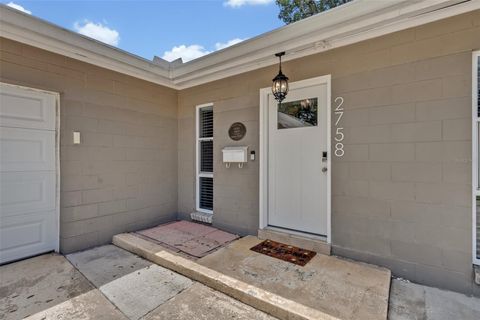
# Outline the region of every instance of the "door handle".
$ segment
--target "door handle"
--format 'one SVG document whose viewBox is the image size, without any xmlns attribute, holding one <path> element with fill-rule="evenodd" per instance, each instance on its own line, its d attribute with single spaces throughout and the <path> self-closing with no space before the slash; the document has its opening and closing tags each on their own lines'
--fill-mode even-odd
<svg viewBox="0 0 480 320">
<path fill-rule="evenodd" d="M 323 167 L 322 170 L 323 174 L 324 173 L 328 171 L 328 168 L 327 167 Z"/>
</svg>

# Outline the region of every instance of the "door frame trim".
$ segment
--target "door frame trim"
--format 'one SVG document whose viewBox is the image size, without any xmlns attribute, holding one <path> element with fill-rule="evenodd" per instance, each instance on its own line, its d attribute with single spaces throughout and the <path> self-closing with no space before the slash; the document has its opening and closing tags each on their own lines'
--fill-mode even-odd
<svg viewBox="0 0 480 320">
<path fill-rule="evenodd" d="M 259 154 L 259 227 L 261 229 L 268 227 L 268 145 L 269 141 L 268 132 L 268 99 L 271 92 L 271 87 L 260 89 L 259 122 L 259 137 L 260 141 Z M 289 83 L 290 89 L 297 89 L 311 86 L 327 84 L 327 151 L 329 155 L 327 162 L 327 243 L 331 244 L 331 160 L 332 156 L 331 149 L 331 75 L 317 77 Z"/>
<path fill-rule="evenodd" d="M 56 238 L 57 238 L 54 251 L 58 253 L 60 250 L 60 223 L 61 225 L 60 216 L 60 185 L 61 187 L 60 180 L 61 175 L 60 168 L 60 93 L 32 87 L 29 87 L 12 83 L 2 82 L 0 80 L 0 84 L 3 85 L 18 88 L 24 90 L 32 91 L 44 94 L 49 94 L 54 96 L 55 102 L 55 167 L 56 175 L 55 198 L 56 196 L 55 202 L 56 210 L 55 208 L 56 220 Z"/>
</svg>

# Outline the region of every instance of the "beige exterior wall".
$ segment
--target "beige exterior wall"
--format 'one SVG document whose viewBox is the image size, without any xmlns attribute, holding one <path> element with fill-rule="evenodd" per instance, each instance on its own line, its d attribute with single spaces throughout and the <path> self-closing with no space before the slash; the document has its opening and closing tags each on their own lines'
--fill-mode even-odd
<svg viewBox="0 0 480 320">
<path fill-rule="evenodd" d="M 177 209 L 177 97 L 176 91 L 28 46 L 1 38 L 0 47 L 0 81 L 53 91 L 60 93 L 61 159 L 61 251 L 66 253 L 110 242 L 113 235 L 120 232 L 139 229 L 175 218 Z M 72 134 L 74 130 L 82 133 L 82 145 L 72 145 Z"/>
<path fill-rule="evenodd" d="M 480 293 L 472 281 L 471 147 L 471 51 L 480 48 L 480 11 L 463 15 L 319 54 L 287 62 L 283 71 L 294 81 L 332 74 L 332 98 L 342 96 L 345 100 L 345 114 L 341 124 L 345 129 L 345 157 L 332 159 L 332 232 L 334 253 L 390 267 L 395 274 L 418 282 L 469 293 Z M 178 209 L 184 217 L 195 209 L 195 105 L 213 101 L 215 134 L 214 145 L 214 225 L 238 232 L 255 234 L 258 227 L 258 158 L 243 169 L 233 168 L 225 169 L 221 162 L 221 148 L 228 145 L 248 145 L 259 154 L 259 89 L 269 86 L 277 67 L 269 67 L 185 90 L 179 92 L 178 127 L 179 164 L 178 169 L 179 188 Z M 229 126 L 236 121 L 244 122 L 247 128 L 247 137 L 238 143 L 229 140 L 227 132 Z"/>
</svg>

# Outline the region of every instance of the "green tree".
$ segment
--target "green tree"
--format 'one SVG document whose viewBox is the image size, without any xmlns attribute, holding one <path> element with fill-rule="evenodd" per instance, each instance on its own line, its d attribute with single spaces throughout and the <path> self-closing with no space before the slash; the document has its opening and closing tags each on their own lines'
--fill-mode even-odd
<svg viewBox="0 0 480 320">
<path fill-rule="evenodd" d="M 283 20 L 287 24 L 295 22 L 305 18 L 330 9 L 346 3 L 353 0 L 276 0 L 276 4 L 280 7 L 279 19 Z"/>
</svg>

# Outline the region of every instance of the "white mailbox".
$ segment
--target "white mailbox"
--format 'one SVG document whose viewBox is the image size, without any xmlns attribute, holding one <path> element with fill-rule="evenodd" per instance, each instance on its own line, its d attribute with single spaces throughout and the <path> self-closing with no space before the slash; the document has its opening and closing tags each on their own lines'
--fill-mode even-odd
<svg viewBox="0 0 480 320">
<path fill-rule="evenodd" d="M 227 168 L 230 166 L 230 163 L 238 163 L 239 167 L 243 167 L 243 163 L 246 163 L 248 160 L 248 146 L 234 146 L 230 147 L 225 147 L 222 149 L 223 157 L 223 162 L 226 164 Z"/>
</svg>

